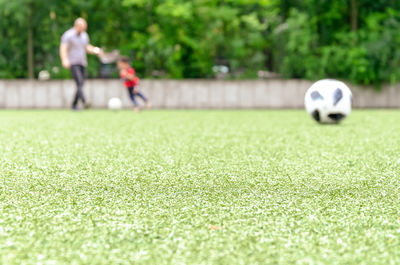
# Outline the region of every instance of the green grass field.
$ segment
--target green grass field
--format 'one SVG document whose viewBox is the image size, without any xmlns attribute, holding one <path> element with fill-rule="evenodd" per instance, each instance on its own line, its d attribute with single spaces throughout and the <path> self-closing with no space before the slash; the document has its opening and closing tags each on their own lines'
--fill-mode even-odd
<svg viewBox="0 0 400 265">
<path fill-rule="evenodd" d="M 98 111 L 75 113 L 67 111 L 0 111 L 0 264 L 400 264 L 400 111 L 377 111 L 355 111 L 341 126 L 322 126 L 313 122 L 304 111 L 152 111 L 143 113 Z"/>
</svg>

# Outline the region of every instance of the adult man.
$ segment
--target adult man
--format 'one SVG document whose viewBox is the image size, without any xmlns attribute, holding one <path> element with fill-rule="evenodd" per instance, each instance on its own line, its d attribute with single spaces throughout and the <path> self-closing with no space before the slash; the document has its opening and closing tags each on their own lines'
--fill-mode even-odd
<svg viewBox="0 0 400 265">
<path fill-rule="evenodd" d="M 65 32 L 61 37 L 60 54 L 61 59 L 63 67 L 70 69 L 72 76 L 76 83 L 77 88 L 75 96 L 72 105 L 72 109 L 76 111 L 78 102 L 80 99 L 87 109 L 89 106 L 86 101 L 83 91 L 83 87 L 85 76 L 85 70 L 87 65 L 87 61 L 86 52 L 97 55 L 99 55 L 102 51 L 101 49 L 90 44 L 89 36 L 86 32 L 87 28 L 87 22 L 83 18 L 79 18 L 75 20 L 74 27 Z"/>
</svg>

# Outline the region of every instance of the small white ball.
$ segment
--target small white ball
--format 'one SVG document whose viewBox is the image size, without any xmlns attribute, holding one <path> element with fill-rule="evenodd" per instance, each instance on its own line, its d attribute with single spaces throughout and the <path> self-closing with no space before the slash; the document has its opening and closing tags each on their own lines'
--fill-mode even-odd
<svg viewBox="0 0 400 265">
<path fill-rule="evenodd" d="M 305 106 L 307 111 L 313 119 L 320 123 L 338 123 L 348 116 L 351 112 L 351 107 L 352 93 L 347 85 L 340 81 L 329 79 L 321 80 L 313 84 L 308 90 L 305 96 Z"/>
<path fill-rule="evenodd" d="M 46 81 L 50 79 L 50 74 L 47 70 L 43 70 L 39 72 L 38 79 L 41 81 Z"/>
<path fill-rule="evenodd" d="M 111 98 L 108 102 L 108 108 L 111 110 L 118 111 L 116 110 L 121 110 L 122 108 L 122 102 L 119 98 L 115 97 Z"/>
</svg>

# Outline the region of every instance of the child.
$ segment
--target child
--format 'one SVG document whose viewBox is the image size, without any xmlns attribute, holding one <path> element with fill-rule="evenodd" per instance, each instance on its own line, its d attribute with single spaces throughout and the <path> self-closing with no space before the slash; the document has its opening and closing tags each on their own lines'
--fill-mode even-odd
<svg viewBox="0 0 400 265">
<path fill-rule="evenodd" d="M 125 85 L 128 90 L 129 94 L 130 97 L 134 105 L 134 110 L 137 112 L 141 111 L 140 110 L 139 106 L 135 98 L 135 96 L 139 96 L 146 104 L 147 108 L 151 107 L 150 103 L 146 97 L 137 89 L 137 86 L 139 82 L 139 78 L 135 75 L 135 69 L 130 66 L 129 62 L 129 58 L 125 57 L 120 57 L 118 60 L 117 64 L 120 71 L 120 77 L 125 80 Z"/>
</svg>

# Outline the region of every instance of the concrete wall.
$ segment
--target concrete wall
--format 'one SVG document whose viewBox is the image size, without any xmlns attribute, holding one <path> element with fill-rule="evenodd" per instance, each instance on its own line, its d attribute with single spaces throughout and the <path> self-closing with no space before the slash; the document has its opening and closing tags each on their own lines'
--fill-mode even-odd
<svg viewBox="0 0 400 265">
<path fill-rule="evenodd" d="M 154 108 L 189 109 L 200 109 L 213 108 L 217 109 L 238 108 L 303 108 L 303 101 L 305 92 L 311 85 L 312 81 L 296 80 L 272 80 L 238 81 L 198 80 L 142 80 L 139 88 L 150 98 Z M 76 85 L 70 80 L 58 81 L 30 81 L 22 80 L 12 81 L 0 80 L 0 108 L 19 109 L 54 108 L 70 108 Z M 357 108 L 400 108 L 400 85 L 385 86 L 381 92 L 377 92 L 372 88 L 368 88 L 356 86 L 351 86 L 354 100 L 353 105 Z M 105 108 L 110 97 L 118 97 L 122 99 L 124 107 L 128 108 L 132 106 L 121 80 L 88 80 L 85 85 L 85 94 L 94 108 Z"/>
</svg>

